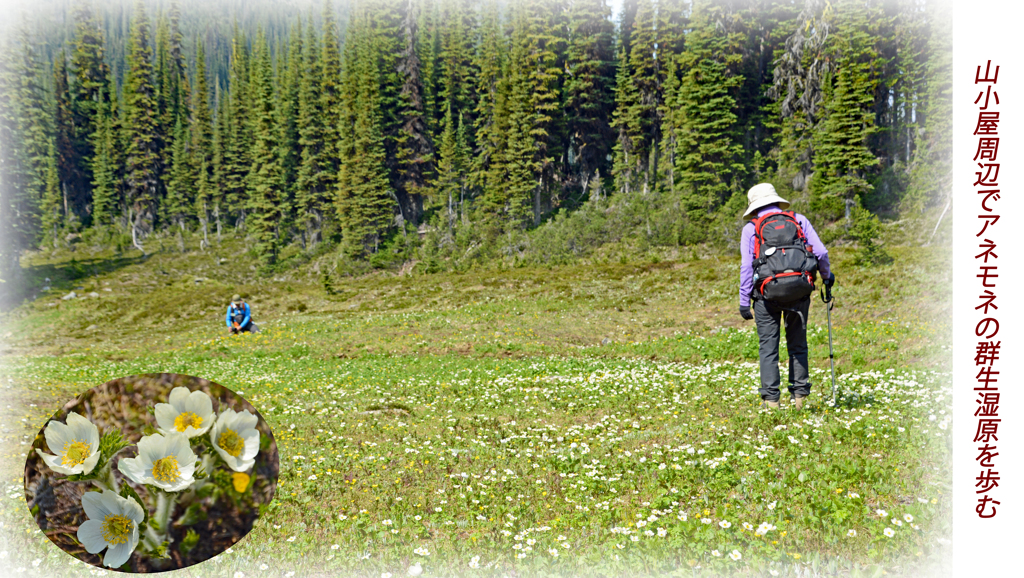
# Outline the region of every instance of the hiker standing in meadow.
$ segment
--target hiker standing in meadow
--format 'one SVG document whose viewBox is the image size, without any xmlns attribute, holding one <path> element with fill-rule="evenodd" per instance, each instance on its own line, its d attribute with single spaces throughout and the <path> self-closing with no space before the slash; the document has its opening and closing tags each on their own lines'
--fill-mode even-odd
<svg viewBox="0 0 1024 578">
<path fill-rule="evenodd" d="M 742 227 L 740 243 L 741 258 L 739 312 L 745 320 L 755 319 L 759 341 L 760 386 L 759 393 L 766 407 L 779 408 L 780 394 L 779 352 L 781 321 L 785 323 L 789 363 L 789 390 L 796 410 L 803 409 L 803 400 L 810 392 L 806 331 L 809 307 L 816 273 L 820 272 L 826 286 L 831 287 L 836 279 L 830 270 L 827 251 L 806 217 L 787 210 L 790 203 L 778 195 L 771 183 L 761 183 L 748 190 L 748 206 L 742 218 L 750 220 Z"/>
</svg>

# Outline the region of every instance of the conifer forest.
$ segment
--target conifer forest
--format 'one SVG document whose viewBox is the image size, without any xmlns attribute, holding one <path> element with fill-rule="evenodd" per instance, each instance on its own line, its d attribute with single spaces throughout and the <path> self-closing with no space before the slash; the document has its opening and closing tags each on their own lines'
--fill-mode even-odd
<svg viewBox="0 0 1024 578">
<path fill-rule="evenodd" d="M 144 252 L 155 237 L 188 238 L 201 251 L 229 235 L 244 237 L 252 259 L 267 270 L 331 251 L 347 262 L 387 268 L 416 258 L 439 271 L 493 259 L 566 261 L 610 240 L 628 239 L 651 246 L 734 245 L 749 186 L 766 181 L 818 223 L 829 239 L 866 233 L 881 221 L 928 216 L 928 229 L 949 200 L 951 24 L 949 6 L 926 0 L 627 0 L 613 7 L 607 0 L 295 0 L 288 2 L 225 0 L 51 0 L 5 24 L 0 62 L 0 222 L 3 228 L 3 276 L 9 276 L 22 251 L 84 240 Z"/>
</svg>

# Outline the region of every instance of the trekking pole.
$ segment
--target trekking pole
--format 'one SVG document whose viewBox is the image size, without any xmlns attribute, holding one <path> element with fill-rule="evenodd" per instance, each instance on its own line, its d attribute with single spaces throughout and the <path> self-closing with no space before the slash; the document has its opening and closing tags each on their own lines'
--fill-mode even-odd
<svg viewBox="0 0 1024 578">
<path fill-rule="evenodd" d="M 832 384 L 832 407 L 836 408 L 836 383 L 834 365 L 834 354 L 832 338 L 832 332 L 830 312 L 834 304 L 834 300 L 832 295 L 830 286 L 826 285 L 820 294 L 823 302 L 826 306 L 829 347 L 829 354 Z"/>
</svg>

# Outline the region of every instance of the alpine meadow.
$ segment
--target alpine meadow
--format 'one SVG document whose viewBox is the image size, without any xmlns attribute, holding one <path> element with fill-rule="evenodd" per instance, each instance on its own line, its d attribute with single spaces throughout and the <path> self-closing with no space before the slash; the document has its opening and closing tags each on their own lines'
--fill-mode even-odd
<svg viewBox="0 0 1024 578">
<path fill-rule="evenodd" d="M 37 0 L 13 5 L 0 27 L 0 520 L 0 575 L 80 577 L 184 566 L 201 527 L 215 542 L 233 534 L 218 512 L 258 503 L 249 534 L 218 555 L 169 576 L 252 578 L 448 576 L 514 577 L 761 576 L 820 577 L 949 576 L 951 555 L 951 6 L 929 0 Z M 164 503 L 156 533 L 149 510 L 137 524 L 151 537 L 145 565 L 136 551 L 118 568 L 93 566 L 65 554 L 90 556 L 66 521 L 85 514 L 56 510 L 73 484 L 46 468 L 26 469 L 48 423 L 82 393 L 119 378 L 148 374 L 186 384 L 194 375 L 245 398 L 266 422 L 281 463 L 269 503 L 223 472 L 224 492 Z M 823 268 L 804 323 L 811 390 L 805 399 L 784 389 L 799 370 L 789 323 L 781 328 L 781 400 L 764 399 L 762 326 L 736 303 L 750 260 L 739 242 L 759 183 L 811 224 L 836 281 L 826 304 Z"/>
</svg>

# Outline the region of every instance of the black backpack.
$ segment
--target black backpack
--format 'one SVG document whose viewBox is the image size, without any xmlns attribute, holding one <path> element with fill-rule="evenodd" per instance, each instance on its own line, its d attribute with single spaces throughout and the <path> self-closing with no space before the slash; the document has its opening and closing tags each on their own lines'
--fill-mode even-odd
<svg viewBox="0 0 1024 578">
<path fill-rule="evenodd" d="M 755 229 L 755 245 L 752 266 L 754 274 L 753 281 L 753 297 L 782 304 L 794 303 L 810 295 L 814 289 L 814 275 L 818 265 L 817 259 L 793 212 L 787 211 L 768 214 L 753 221 Z"/>
</svg>

